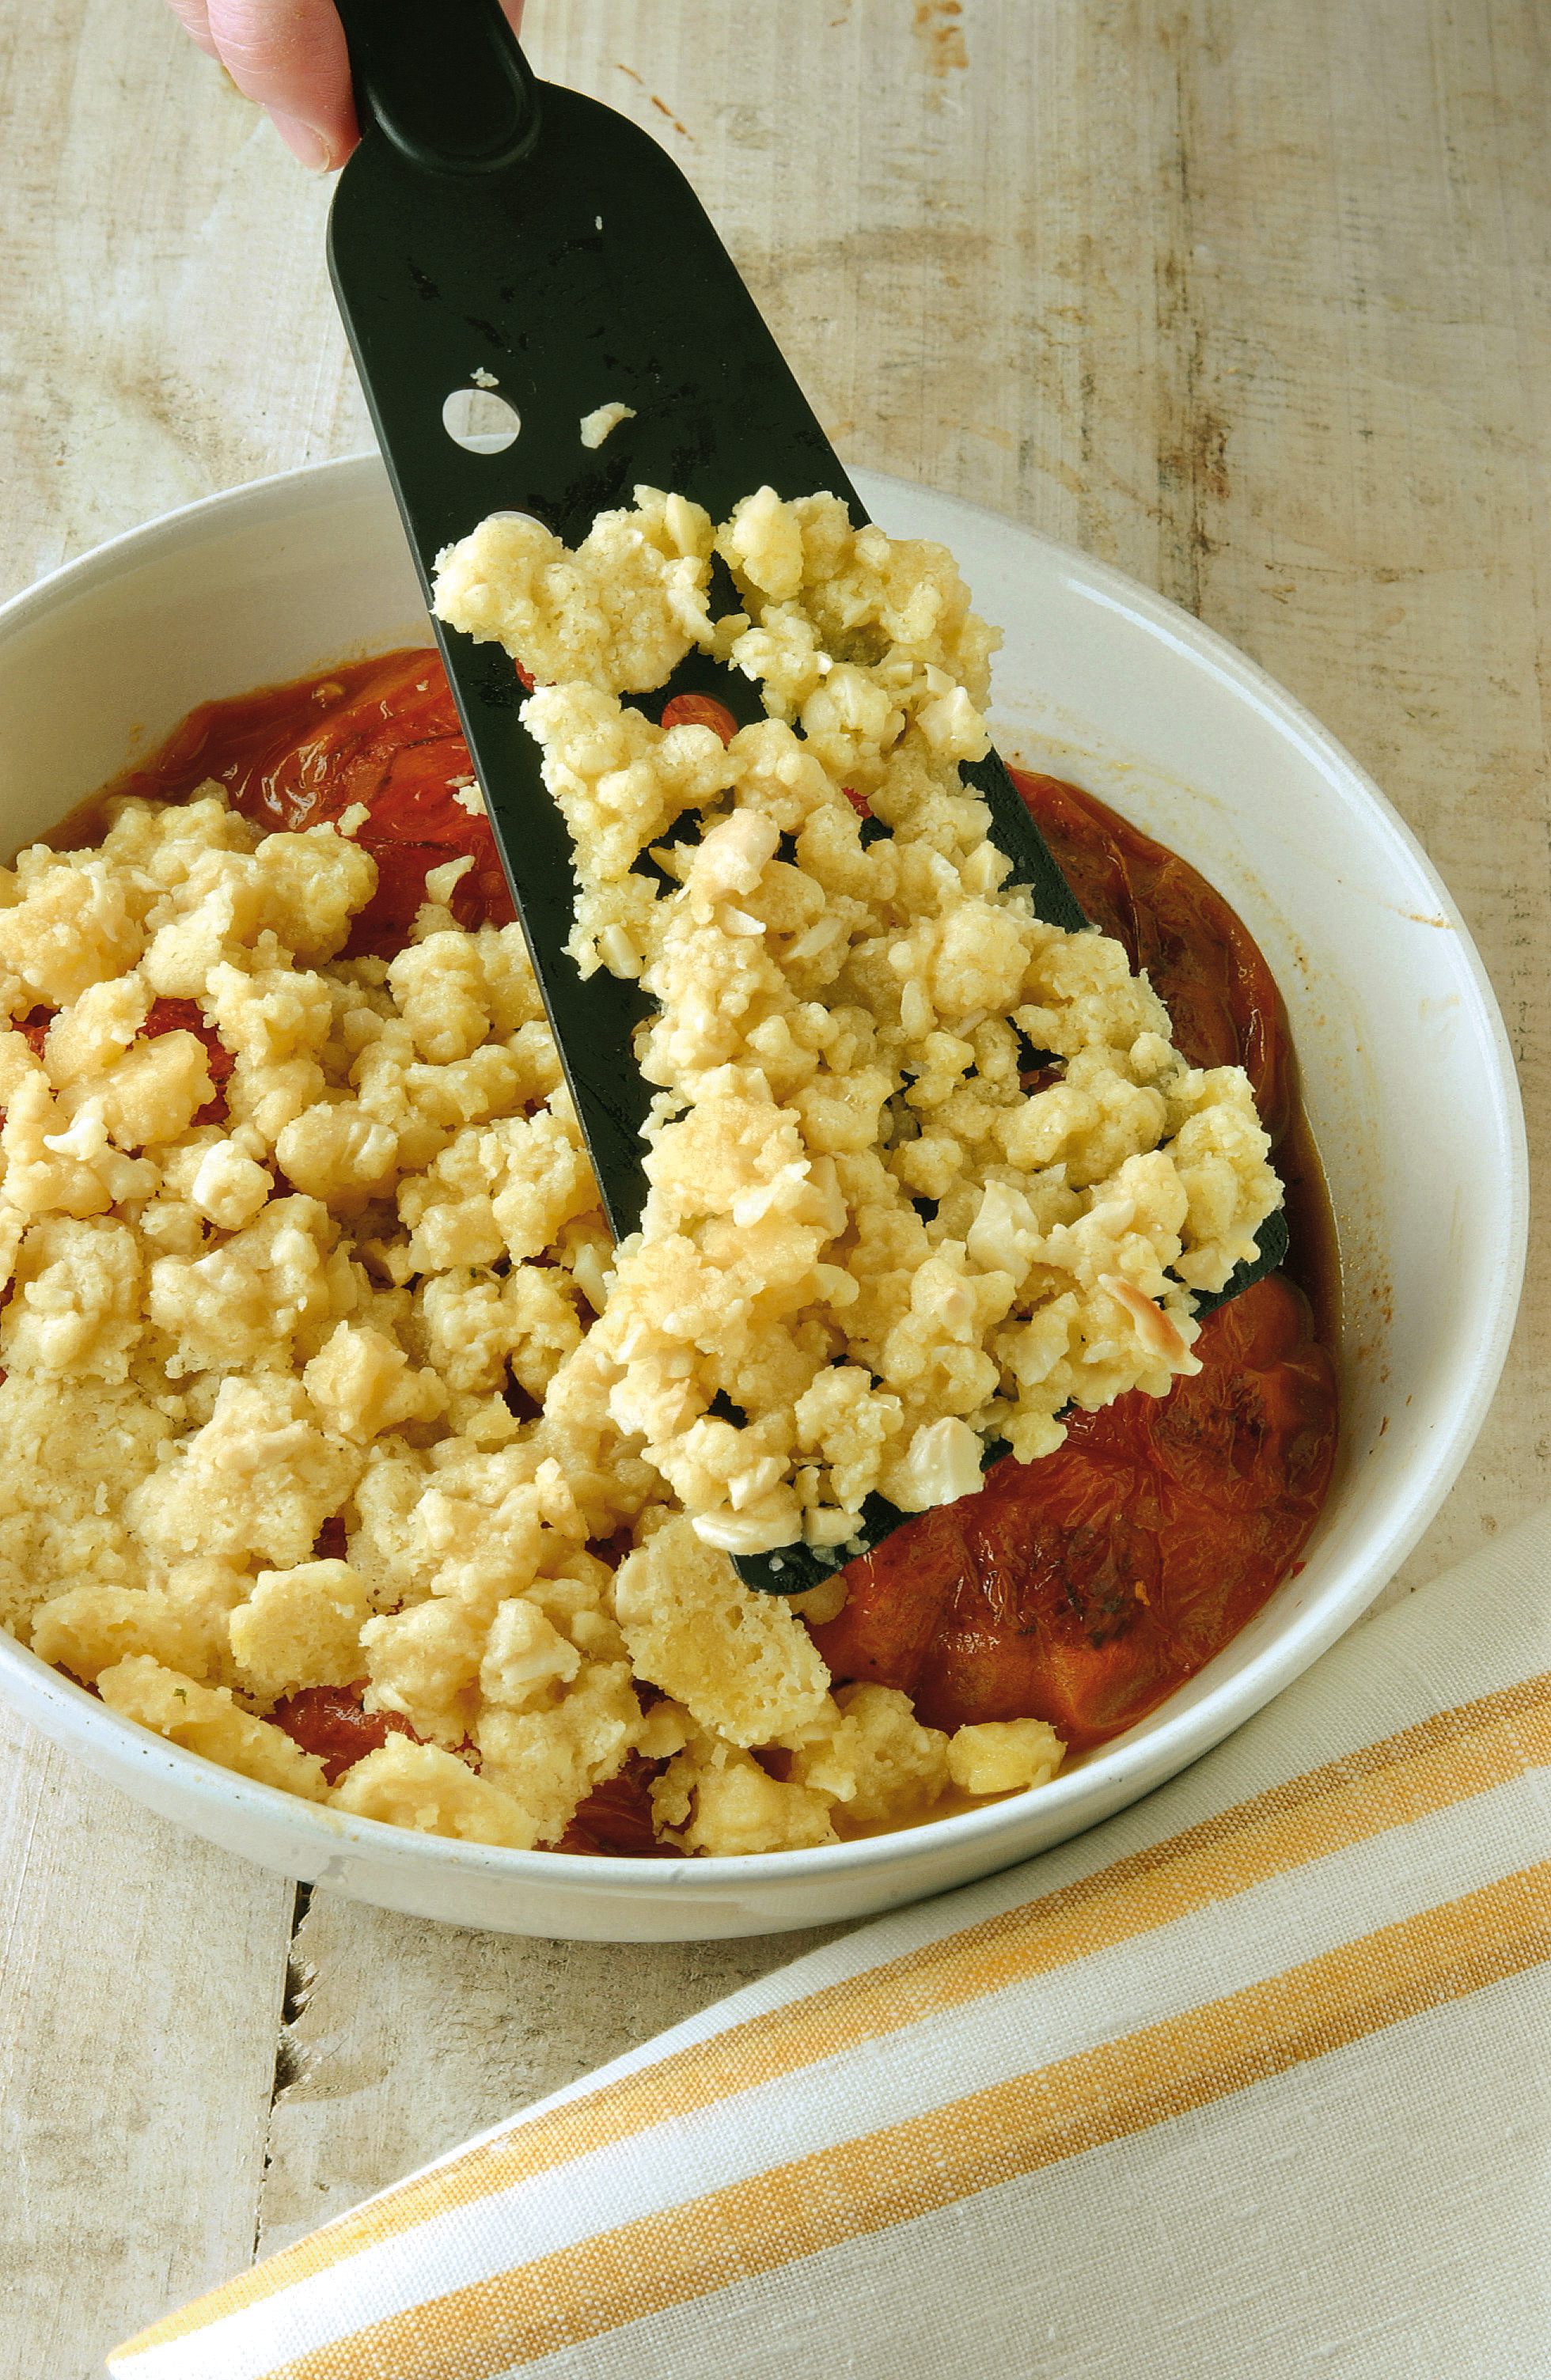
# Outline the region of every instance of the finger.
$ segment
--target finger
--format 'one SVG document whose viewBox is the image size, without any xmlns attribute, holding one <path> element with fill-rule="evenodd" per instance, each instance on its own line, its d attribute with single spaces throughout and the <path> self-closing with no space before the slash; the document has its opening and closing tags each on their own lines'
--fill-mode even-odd
<svg viewBox="0 0 1551 2380">
<path fill-rule="evenodd" d="M 219 57 L 239 90 L 268 110 L 283 140 L 303 162 L 320 171 L 340 166 L 358 138 L 345 42 L 332 0 L 170 0 L 194 39 Z M 514 32 L 520 31 L 524 0 L 501 0 Z"/>
<path fill-rule="evenodd" d="M 204 0 L 168 0 L 168 5 L 186 30 L 200 48 L 212 56 L 218 55 L 209 27 L 207 7 Z"/>
<path fill-rule="evenodd" d="M 321 169 L 341 164 L 357 138 L 345 34 L 330 0 L 206 0 L 210 34 L 218 55 L 240 91 L 269 111 L 284 139 L 303 162 Z M 194 0 L 181 0 L 180 10 L 194 6 Z"/>
</svg>

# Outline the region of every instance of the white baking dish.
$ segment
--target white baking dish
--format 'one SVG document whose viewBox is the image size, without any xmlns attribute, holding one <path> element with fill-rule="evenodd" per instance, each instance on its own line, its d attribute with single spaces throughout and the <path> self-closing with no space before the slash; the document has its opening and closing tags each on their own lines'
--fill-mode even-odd
<svg viewBox="0 0 1551 2380">
<path fill-rule="evenodd" d="M 858 474 L 860 492 L 886 528 L 950 543 L 985 614 L 1005 627 L 992 719 L 1003 752 L 1077 779 L 1196 863 L 1233 903 L 1261 942 L 1285 993 L 1338 1219 L 1347 1312 L 1344 1448 L 1331 1498 L 1301 1570 L 1219 1658 L 1131 1732 L 1036 1792 L 881 1839 L 720 1863 L 593 1859 L 463 1845 L 342 1816 L 224 1772 L 128 1722 L 0 1635 L 0 1693 L 50 1736 L 163 1814 L 262 1864 L 394 1909 L 467 1925 L 585 1939 L 658 1940 L 754 1934 L 875 1912 L 999 1868 L 1091 1825 L 1184 1767 L 1268 1700 L 1358 1616 L 1415 1541 L 1455 1477 L 1487 1411 L 1519 1297 L 1525 1236 L 1526 1170 L 1521 1115 L 1505 1031 L 1478 957 L 1444 888 L 1408 831 L 1350 759 L 1289 696 L 1199 624 L 1114 572 L 974 508 L 898 482 Z M 36 837 L 196 705 L 357 654 L 430 638 L 382 465 L 373 455 L 319 466 L 224 493 L 118 539 L 0 610 L 0 839 L 11 849 Z"/>
</svg>

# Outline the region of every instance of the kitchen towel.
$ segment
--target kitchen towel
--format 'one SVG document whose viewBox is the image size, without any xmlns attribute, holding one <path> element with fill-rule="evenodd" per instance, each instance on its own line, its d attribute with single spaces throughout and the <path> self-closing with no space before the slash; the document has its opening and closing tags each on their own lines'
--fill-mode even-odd
<svg viewBox="0 0 1551 2380">
<path fill-rule="evenodd" d="M 1345 1639 L 1229 1742 L 1117 1818 L 1000 1876 L 876 1922 L 747 1988 L 490 2132 L 147 2331 L 110 2359 L 118 2380 L 1221 2380 L 1310 2373 L 1335 2380 L 1545 2380 L 1551 2368 L 1551 1514 L 1543 1514 Z"/>
</svg>

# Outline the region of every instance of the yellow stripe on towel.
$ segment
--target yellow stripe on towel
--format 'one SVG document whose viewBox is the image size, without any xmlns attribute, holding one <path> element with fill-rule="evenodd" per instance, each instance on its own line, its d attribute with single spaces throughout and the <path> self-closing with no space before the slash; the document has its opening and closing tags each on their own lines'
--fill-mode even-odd
<svg viewBox="0 0 1551 2380">
<path fill-rule="evenodd" d="M 411 2369 L 418 2380 L 480 2380 L 844 2242 L 915 2218 L 1096 2146 L 1143 2131 L 1551 1958 L 1551 1861 L 1354 1941 L 1224 1998 L 909 2119 L 624 2226 L 371 2325 L 267 2374 L 264 2380 L 394 2380 Z"/>
<path fill-rule="evenodd" d="M 1316 1768 L 1047 1895 L 808 1996 L 752 2018 L 527 2121 L 385 2194 L 151 2326 L 119 2352 L 127 2355 L 181 2338 L 440 2216 L 620 2141 L 1041 1973 L 1048 1973 L 1244 1891 L 1278 1875 L 1494 1789 L 1551 1761 L 1551 1673 L 1456 1707 Z"/>
</svg>

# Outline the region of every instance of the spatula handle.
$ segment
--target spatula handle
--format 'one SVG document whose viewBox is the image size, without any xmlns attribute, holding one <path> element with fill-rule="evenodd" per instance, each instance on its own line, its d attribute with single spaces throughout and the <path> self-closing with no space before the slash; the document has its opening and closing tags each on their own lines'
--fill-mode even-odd
<svg viewBox="0 0 1551 2380">
<path fill-rule="evenodd" d="M 404 154 L 433 171 L 467 175 L 499 171 L 517 160 L 537 137 L 539 120 L 538 88 L 498 0 L 336 0 L 348 47 L 358 117 L 363 133 L 375 122 Z"/>
</svg>

